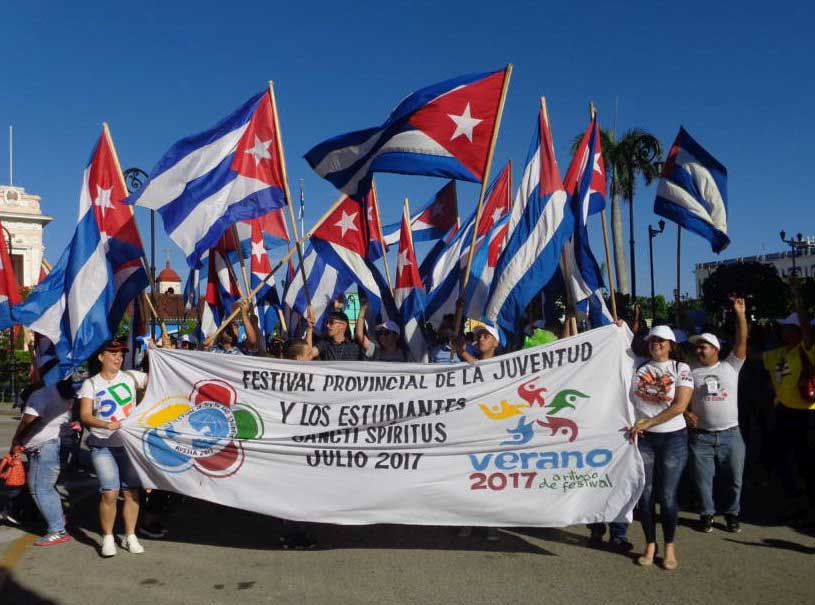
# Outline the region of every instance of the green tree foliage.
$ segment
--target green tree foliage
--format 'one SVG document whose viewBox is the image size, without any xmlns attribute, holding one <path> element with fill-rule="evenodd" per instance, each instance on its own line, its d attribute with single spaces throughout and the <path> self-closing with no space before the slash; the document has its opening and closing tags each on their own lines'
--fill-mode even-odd
<svg viewBox="0 0 815 605">
<path fill-rule="evenodd" d="M 702 297 L 704 308 L 712 317 L 721 318 L 722 311 L 731 307 L 729 298 L 732 294 L 747 298 L 749 312 L 755 315 L 756 319 L 769 319 L 782 316 L 789 312 L 790 304 L 789 286 L 780 277 L 774 266 L 752 261 L 751 262 L 735 263 L 719 266 L 702 285 Z"/>
</svg>

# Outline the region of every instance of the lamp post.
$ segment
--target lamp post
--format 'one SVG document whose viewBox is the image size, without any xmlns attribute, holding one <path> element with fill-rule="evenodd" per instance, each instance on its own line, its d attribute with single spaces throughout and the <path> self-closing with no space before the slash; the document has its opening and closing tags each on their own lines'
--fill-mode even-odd
<svg viewBox="0 0 815 605">
<path fill-rule="evenodd" d="M 655 296 L 654 275 L 653 252 L 653 239 L 664 231 L 665 225 L 665 220 L 658 220 L 658 229 L 648 225 L 649 245 L 650 273 L 651 295 L 651 308 L 652 324 L 655 318 Z"/>
<path fill-rule="evenodd" d="M 796 234 L 795 238 L 786 239 L 786 233 L 783 229 L 779 234 L 782 241 L 790 246 L 792 254 L 792 277 L 797 275 L 796 257 L 799 249 L 804 249 L 810 247 L 810 242 L 803 239 L 801 232 Z"/>
<path fill-rule="evenodd" d="M 10 396 L 12 404 L 12 408 L 16 403 L 16 363 L 14 347 L 14 329 L 12 325 L 9 329 L 10 379 Z M 6 239 L 9 258 L 12 256 L 12 238 L 8 229 L 4 225 L 2 228 Z"/>
<path fill-rule="evenodd" d="M 131 195 L 141 189 L 149 178 L 149 175 L 143 170 L 137 167 L 132 167 L 124 170 L 123 175 L 128 192 Z M 151 288 L 155 281 L 155 211 L 150 209 L 150 280 Z M 151 313 L 151 331 L 150 335 L 151 339 L 155 339 L 156 325 L 156 317 Z M 153 292 L 152 295 L 155 301 L 157 293 Z"/>
</svg>

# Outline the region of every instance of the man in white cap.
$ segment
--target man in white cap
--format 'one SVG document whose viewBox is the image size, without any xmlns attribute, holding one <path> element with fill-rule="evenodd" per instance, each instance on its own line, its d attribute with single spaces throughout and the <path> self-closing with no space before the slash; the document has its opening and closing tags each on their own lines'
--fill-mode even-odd
<svg viewBox="0 0 815 605">
<path fill-rule="evenodd" d="M 815 441 L 815 402 L 802 396 L 799 382 L 807 365 L 815 365 L 815 349 L 809 315 L 800 295 L 797 279 L 793 277 L 790 282 L 796 312 L 776 322 L 781 328 L 781 338 L 782 346 L 765 352 L 763 356 L 764 365 L 770 375 L 775 393 L 775 416 L 778 448 L 779 474 L 785 489 L 791 497 L 798 492 L 798 480 L 793 471 L 793 467 L 804 477 L 809 501 L 807 525 L 815 523 L 815 452 L 812 446 Z"/>
<path fill-rule="evenodd" d="M 361 303 L 358 319 L 355 328 L 355 341 L 362 349 L 366 359 L 371 360 L 390 362 L 403 362 L 407 360 L 404 352 L 400 347 L 399 341 L 401 333 L 399 326 L 393 320 L 387 320 L 375 327 L 375 341 L 370 340 L 365 334 L 364 329 L 368 303 L 367 299 Z"/>
<path fill-rule="evenodd" d="M 496 356 L 500 343 L 499 333 L 495 327 L 483 324 L 475 328 L 474 332 L 475 340 L 476 354 L 474 355 L 467 350 L 464 339 L 460 339 L 457 343 L 459 357 L 464 361 L 471 363 L 475 363 L 475 361 L 489 359 Z"/>
<path fill-rule="evenodd" d="M 691 430 L 690 449 L 694 472 L 694 481 L 701 504 L 699 529 L 707 534 L 712 531 L 716 508 L 714 500 L 714 480 L 718 477 L 723 484 L 724 501 L 720 504 L 728 530 L 737 534 L 740 530 L 739 517 L 742 480 L 746 449 L 739 429 L 738 406 L 738 377 L 747 355 L 748 326 L 746 316 L 745 302 L 743 298 L 731 298 L 736 319 L 736 334 L 733 349 L 725 359 L 720 359 L 721 344 L 716 336 L 710 333 L 691 336 L 689 340 L 694 346 L 700 365 L 693 370 L 694 391 L 689 409 L 684 415 Z"/>
</svg>

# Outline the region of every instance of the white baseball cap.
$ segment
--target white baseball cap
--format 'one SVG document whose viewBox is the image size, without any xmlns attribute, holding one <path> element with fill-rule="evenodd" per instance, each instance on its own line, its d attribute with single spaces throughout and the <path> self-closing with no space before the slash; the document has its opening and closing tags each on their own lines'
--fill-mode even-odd
<svg viewBox="0 0 815 605">
<path fill-rule="evenodd" d="M 193 343 L 193 341 L 190 335 L 189 334 L 185 334 L 180 337 L 180 342 Z"/>
<path fill-rule="evenodd" d="M 474 333 L 477 336 L 480 332 L 485 331 L 491 335 L 500 343 L 500 337 L 498 332 L 496 328 L 490 325 L 482 324 L 475 328 Z"/>
<path fill-rule="evenodd" d="M 792 325 L 800 327 L 801 323 L 797 312 L 794 312 L 785 318 L 776 320 L 779 325 Z"/>
<path fill-rule="evenodd" d="M 703 333 L 698 335 L 694 335 L 689 338 L 689 341 L 694 344 L 698 344 L 700 342 L 705 342 L 720 350 L 721 348 L 720 342 L 716 336 L 710 333 Z"/>
<path fill-rule="evenodd" d="M 676 339 L 675 335 L 673 331 L 669 326 L 665 325 L 659 325 L 651 328 L 645 340 L 649 340 L 654 337 L 670 341 L 676 343 Z"/>
<path fill-rule="evenodd" d="M 376 326 L 375 331 L 389 331 L 394 333 L 398 335 L 401 334 L 400 328 L 393 320 L 387 320 L 382 323 Z"/>
</svg>

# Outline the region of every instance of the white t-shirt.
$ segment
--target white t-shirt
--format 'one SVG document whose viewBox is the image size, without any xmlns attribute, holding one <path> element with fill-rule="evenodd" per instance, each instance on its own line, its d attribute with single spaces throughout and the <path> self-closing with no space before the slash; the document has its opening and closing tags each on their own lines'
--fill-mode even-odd
<svg viewBox="0 0 815 605">
<path fill-rule="evenodd" d="M 664 362 L 646 361 L 636 370 L 631 386 L 630 397 L 635 409 L 637 419 L 653 418 L 672 405 L 676 391 L 676 387 L 693 387 L 694 383 L 692 372 L 687 364 L 670 360 Z M 650 427 L 647 432 L 665 433 L 680 430 L 687 427 L 683 415 L 679 415 L 666 422 Z"/>
<path fill-rule="evenodd" d="M 694 390 L 691 409 L 699 418 L 697 428 L 711 431 L 719 431 L 731 428 L 738 425 L 738 375 L 745 361 L 731 353 L 725 360 L 721 360 L 712 366 L 701 366 L 693 370 Z"/>
<path fill-rule="evenodd" d="M 93 413 L 94 417 L 108 422 L 121 421 L 128 417 L 134 410 L 136 406 L 136 389 L 145 387 L 148 375 L 137 370 L 119 371 L 112 380 L 107 380 L 99 374 L 85 380 L 78 394 L 79 399 L 90 398 L 93 402 Z M 89 427 L 88 445 L 102 447 L 114 447 L 123 446 L 123 442 L 117 432 L 101 428 Z"/>
<path fill-rule="evenodd" d="M 26 449 L 35 449 L 48 441 L 59 438 L 63 433 L 70 433 L 71 411 L 74 402 L 73 398 L 66 400 L 61 397 L 56 385 L 39 388 L 31 394 L 22 413 L 34 416 L 39 418 L 33 425 L 31 429 L 24 438 L 23 445 Z"/>
</svg>

